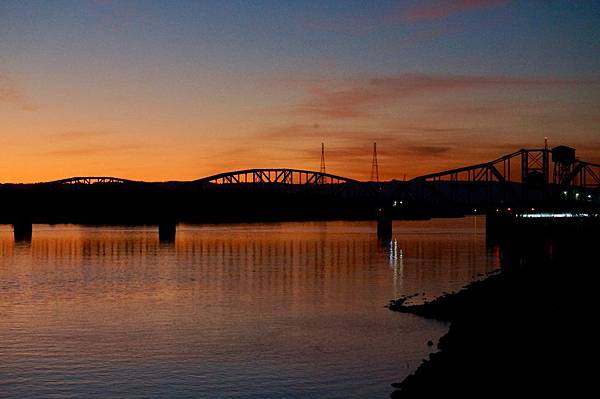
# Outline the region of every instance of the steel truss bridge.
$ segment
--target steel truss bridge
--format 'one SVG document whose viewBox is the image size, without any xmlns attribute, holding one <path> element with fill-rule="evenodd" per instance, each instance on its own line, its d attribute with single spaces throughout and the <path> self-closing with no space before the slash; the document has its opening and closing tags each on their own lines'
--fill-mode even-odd
<svg viewBox="0 0 600 399">
<path fill-rule="evenodd" d="M 150 183 L 107 176 L 80 176 L 37 184 L 41 185 L 78 187 L 83 186 L 121 185 L 159 188 L 169 185 L 183 188 L 201 188 L 220 187 L 235 191 L 236 187 L 259 190 L 263 187 L 288 187 L 293 194 L 295 187 L 332 187 L 336 193 L 345 193 L 352 196 L 363 195 L 372 198 L 380 198 L 382 203 L 395 199 L 423 203 L 430 207 L 491 206 L 503 203 L 528 203 L 533 199 L 539 203 L 555 198 L 559 192 L 568 198 L 571 192 L 582 191 L 586 198 L 597 199 L 600 188 L 600 164 L 583 161 L 575 158 L 575 149 L 563 146 L 551 148 L 522 149 L 487 162 L 419 176 L 408 181 L 374 182 L 363 182 L 333 174 L 300 169 L 282 168 L 246 169 L 216 174 L 192 181 L 181 182 Z"/>
<path fill-rule="evenodd" d="M 422 207 L 448 213 L 476 212 L 478 210 L 485 212 L 502 206 L 529 207 L 591 206 L 600 202 L 600 164 L 591 163 L 577 159 L 573 148 L 562 146 L 552 148 L 522 149 L 487 162 L 419 176 L 410 180 L 391 195 L 406 203 L 418 204 Z"/>
<path fill-rule="evenodd" d="M 194 185 L 216 184 L 219 185 L 242 184 L 272 184 L 295 185 L 336 185 L 350 183 L 361 183 L 357 180 L 327 173 L 298 169 L 275 168 L 273 169 L 250 169 L 234 171 L 216 174 L 189 182 L 175 182 L 178 183 L 190 183 Z M 107 184 L 140 184 L 146 182 L 125 179 L 116 177 L 102 176 L 79 176 L 37 184 L 54 185 L 84 185 Z"/>
<path fill-rule="evenodd" d="M 77 176 L 79 177 L 74 177 L 62 179 L 39 184 L 64 185 L 82 185 L 105 184 L 115 184 L 134 183 L 138 183 L 137 181 L 131 180 L 114 177 L 102 176 Z"/>
<path fill-rule="evenodd" d="M 574 155 L 575 150 L 568 147 L 560 146 L 553 149 L 521 149 L 488 162 L 428 174 L 416 177 L 407 182 L 412 184 L 427 182 L 503 183 L 511 183 L 537 186 L 552 185 L 564 188 L 570 187 L 593 188 L 600 188 L 600 164 L 592 163 L 576 159 Z M 332 174 L 301 169 L 281 168 L 265 168 L 239 170 L 216 174 L 188 182 L 171 182 L 198 185 L 234 185 L 238 184 L 251 185 L 279 184 L 284 185 L 306 185 L 372 184 L 372 182 L 361 182 L 354 179 Z M 145 183 L 145 182 L 107 176 L 79 176 L 38 184 L 63 185 L 128 184 Z"/>
<path fill-rule="evenodd" d="M 199 179 L 191 182 L 197 184 L 204 184 L 208 183 L 219 184 L 285 184 L 290 185 L 331 184 L 360 183 L 356 180 L 326 173 L 297 169 L 286 169 L 281 168 L 277 169 L 249 169 L 223 173 L 218 174 Z"/>
<path fill-rule="evenodd" d="M 577 160 L 574 148 L 559 146 L 554 148 L 521 149 L 488 162 L 418 176 L 408 181 L 366 182 L 328 173 L 289 168 L 247 169 L 221 173 L 191 181 L 145 182 L 109 176 L 79 176 L 37 184 L 0 184 L 0 223 L 12 223 L 16 239 L 31 240 L 32 223 L 158 224 L 160 239 L 170 240 L 174 238 L 177 223 L 303 220 L 378 220 L 378 233 L 389 234 L 392 218 L 415 218 L 483 213 L 492 214 L 501 207 L 510 213 L 510 207 L 544 209 L 600 209 L 600 164 Z"/>
<path fill-rule="evenodd" d="M 365 182 L 333 174 L 300 169 L 284 168 L 246 169 L 217 174 L 191 181 L 145 182 L 109 176 L 79 176 L 37 184 L 0 184 L 0 223 L 22 224 L 30 232 L 32 223 L 137 223 L 143 224 L 184 222 L 263 221 L 342 219 L 371 219 L 382 214 L 398 218 L 445 216 L 495 211 L 498 207 L 561 208 L 600 209 L 600 165 L 577 159 L 573 148 L 560 146 L 552 149 L 522 149 L 487 162 L 419 176 L 407 181 Z"/>
<path fill-rule="evenodd" d="M 552 150 L 546 148 L 542 149 L 522 149 L 489 162 L 428 174 L 414 178 L 410 181 L 417 182 L 422 181 L 487 182 L 533 184 L 552 184 L 562 187 L 596 188 L 600 186 L 600 165 L 575 159 L 573 150 L 572 156 L 562 156 L 561 150 L 569 147 L 557 147 Z"/>
</svg>

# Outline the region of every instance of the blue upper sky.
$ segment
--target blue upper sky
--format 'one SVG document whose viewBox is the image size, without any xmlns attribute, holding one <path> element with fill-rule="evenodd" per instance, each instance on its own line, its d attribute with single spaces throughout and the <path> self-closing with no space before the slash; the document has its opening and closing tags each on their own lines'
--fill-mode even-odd
<svg viewBox="0 0 600 399">
<path fill-rule="evenodd" d="M 2 61 L 10 64 L 29 61 L 51 63 L 52 59 L 66 55 L 70 58 L 114 57 L 114 62 L 126 62 L 131 59 L 148 62 L 199 63 L 209 64 L 232 63 L 228 68 L 254 71 L 301 67 L 319 71 L 314 64 L 332 61 L 342 73 L 391 73 L 406 70 L 431 72 L 519 74 L 558 76 L 584 75 L 597 78 L 600 67 L 600 2 L 596 1 L 470 1 L 474 5 L 428 18 L 407 16 L 414 8 L 425 7 L 423 1 L 142 1 L 64 1 L 5 1 L 0 4 Z M 441 8 L 446 1 L 433 2 Z"/>
</svg>

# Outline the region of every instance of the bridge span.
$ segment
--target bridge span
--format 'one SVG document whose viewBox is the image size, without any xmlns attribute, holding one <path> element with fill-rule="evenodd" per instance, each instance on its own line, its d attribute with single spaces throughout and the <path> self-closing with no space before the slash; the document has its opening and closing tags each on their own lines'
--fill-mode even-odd
<svg viewBox="0 0 600 399">
<path fill-rule="evenodd" d="M 358 180 L 322 172 L 318 172 L 299 169 L 276 168 L 274 169 L 250 169 L 221 173 L 195 180 L 191 183 L 198 184 L 204 184 L 208 183 L 219 184 L 285 184 L 292 185 L 297 184 L 301 185 L 306 184 L 332 184 L 359 183 Z"/>
<path fill-rule="evenodd" d="M 564 146 L 558 146 L 553 148 L 521 149 L 488 162 L 422 175 L 409 180 L 402 188 L 394 192 L 393 196 L 405 203 L 419 204 L 442 213 L 468 213 L 476 211 L 484 212 L 501 207 L 570 207 L 598 205 L 600 198 L 600 164 L 583 161 L 575 157 L 575 149 Z M 416 211 L 408 207 L 408 213 Z"/>
<path fill-rule="evenodd" d="M 147 182 L 107 176 L 78 176 L 46 182 L 36 183 L 46 185 L 87 185 L 100 184 L 104 185 L 109 184 L 192 184 L 196 185 L 213 184 L 274 184 L 297 185 L 361 183 L 358 180 L 328 173 L 300 169 L 280 168 L 256 168 L 252 169 L 239 170 L 220 173 L 190 181 L 158 182 Z"/>
<path fill-rule="evenodd" d="M 564 146 L 559 146 L 552 149 L 547 148 L 537 149 L 522 149 L 487 162 L 426 174 L 412 178 L 409 182 L 414 183 L 443 181 L 456 182 L 514 183 L 530 185 L 552 185 L 563 187 L 597 188 L 600 184 L 600 164 L 583 161 L 575 157 L 575 149 Z M 107 176 L 78 176 L 37 184 L 58 185 L 126 184 L 192 184 L 196 185 L 211 184 L 229 185 L 238 184 L 278 184 L 293 185 L 365 183 L 355 179 L 329 173 L 290 168 L 255 168 L 220 173 L 190 181 L 156 182 L 146 182 Z"/>
<path fill-rule="evenodd" d="M 500 208 L 600 208 L 600 164 L 578 160 L 572 147 L 559 146 L 554 148 L 521 149 L 488 162 L 427 174 L 405 181 L 368 182 L 329 173 L 290 168 L 254 168 L 220 173 L 191 181 L 145 182 L 109 176 L 80 176 L 33 184 L 0 184 L 0 222 L 24 227 L 26 234 L 32 223 L 150 224 L 174 227 L 177 222 L 202 223 L 223 222 L 345 219 L 381 219 L 383 209 L 384 219 L 401 218 L 415 218 L 483 213 Z"/>
<path fill-rule="evenodd" d="M 576 158 L 575 149 L 564 146 L 558 146 L 552 149 L 547 148 L 539 149 L 521 149 L 488 162 L 433 173 L 415 177 L 412 181 L 438 181 L 493 182 L 507 183 L 514 182 L 538 185 L 551 184 L 564 187 L 569 187 L 573 186 L 585 188 L 590 187 L 594 188 L 600 186 L 600 164 L 586 162 Z"/>
<path fill-rule="evenodd" d="M 38 184 L 59 185 L 80 185 L 103 184 L 115 184 L 122 183 L 120 184 L 140 183 L 142 182 L 131 180 L 116 177 L 100 176 L 77 176 L 58 180 L 41 183 Z"/>
</svg>

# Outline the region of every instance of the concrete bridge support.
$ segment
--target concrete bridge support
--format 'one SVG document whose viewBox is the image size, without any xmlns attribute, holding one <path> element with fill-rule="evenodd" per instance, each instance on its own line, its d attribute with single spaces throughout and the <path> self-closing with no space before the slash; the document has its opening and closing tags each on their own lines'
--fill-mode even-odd
<svg viewBox="0 0 600 399">
<path fill-rule="evenodd" d="M 175 241 L 176 233 L 176 229 L 177 223 L 173 221 L 164 221 L 159 224 L 159 241 L 167 243 Z"/>
<path fill-rule="evenodd" d="M 29 221 L 25 221 L 21 220 L 13 223 L 13 227 L 14 237 L 15 241 L 31 241 L 32 235 L 32 223 Z"/>
<path fill-rule="evenodd" d="M 391 212 L 384 208 L 379 208 L 377 214 L 377 235 L 379 239 L 386 240 L 390 239 L 392 235 L 392 221 Z"/>
</svg>

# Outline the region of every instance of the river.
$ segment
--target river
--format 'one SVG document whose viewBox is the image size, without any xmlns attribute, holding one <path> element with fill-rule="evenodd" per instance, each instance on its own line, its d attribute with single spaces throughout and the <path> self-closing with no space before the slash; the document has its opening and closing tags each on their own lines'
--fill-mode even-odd
<svg viewBox="0 0 600 399">
<path fill-rule="evenodd" d="M 429 298 L 458 289 L 481 274 L 499 268 L 499 258 L 485 246 L 485 218 L 394 221 L 394 237 L 388 242 L 377 241 L 374 222 L 331 222 L 179 226 L 175 243 L 159 243 L 156 227 L 95 227 L 71 225 L 34 225 L 32 241 L 14 242 L 11 226 L 0 225 L 0 398 L 75 397 L 98 398 L 120 397 L 327 398 L 386 398 L 392 390 L 390 385 L 412 372 L 429 353 L 428 340 L 436 341 L 447 329 L 447 325 L 411 315 L 392 312 L 383 307 L 392 299 L 405 294 L 425 293 Z"/>
</svg>

